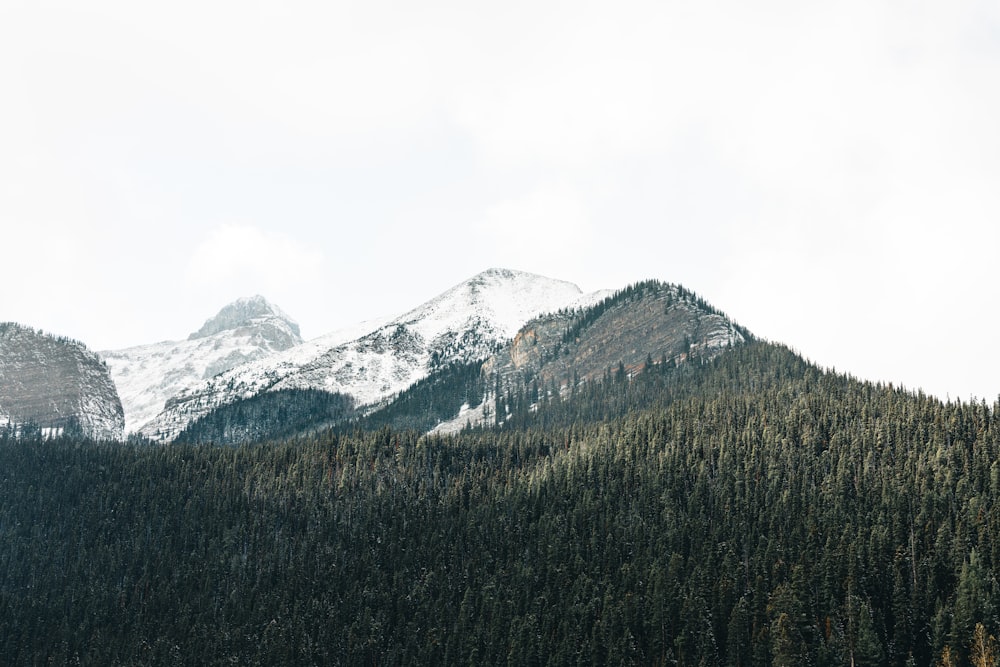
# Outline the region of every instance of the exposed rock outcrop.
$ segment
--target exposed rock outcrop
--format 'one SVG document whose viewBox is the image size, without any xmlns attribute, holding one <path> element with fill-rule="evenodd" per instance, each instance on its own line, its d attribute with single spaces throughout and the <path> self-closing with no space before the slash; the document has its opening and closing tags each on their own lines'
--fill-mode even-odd
<svg viewBox="0 0 1000 667">
<path fill-rule="evenodd" d="M 89 350 L 81 343 L 67 338 L 54 336 L 14 323 L 0 323 L 0 424 L 8 423 L 18 432 L 37 429 L 46 435 L 73 433 L 96 439 L 121 439 L 124 427 L 124 415 L 121 402 L 107 366 L 97 354 Z"/>
<path fill-rule="evenodd" d="M 531 378 L 565 388 L 571 382 L 592 379 L 620 366 L 631 371 L 641 369 L 648 361 L 680 364 L 693 357 L 709 358 L 729 347 L 746 341 L 750 334 L 693 294 L 680 286 L 650 281 L 623 290 L 589 309 L 545 315 L 529 322 L 519 331 L 509 346 L 489 360 L 483 369 L 485 373 L 498 375 L 504 384 Z"/>
</svg>

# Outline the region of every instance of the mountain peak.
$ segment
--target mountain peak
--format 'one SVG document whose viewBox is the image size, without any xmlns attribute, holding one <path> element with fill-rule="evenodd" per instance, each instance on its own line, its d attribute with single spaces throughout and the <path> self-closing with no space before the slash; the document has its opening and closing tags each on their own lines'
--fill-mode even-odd
<svg viewBox="0 0 1000 667">
<path fill-rule="evenodd" d="M 543 281 L 552 284 L 571 284 L 566 281 L 558 280 L 530 272 L 499 267 L 493 267 L 485 270 L 466 280 L 464 284 L 481 284 L 487 282 L 502 282 L 525 281 Z"/>
<path fill-rule="evenodd" d="M 216 407 L 253 394 L 286 389 L 316 389 L 349 395 L 360 405 L 373 405 L 402 390 L 441 367 L 485 359 L 516 333 L 524 323 L 540 314 L 559 310 L 582 297 L 578 285 L 522 271 L 494 268 L 475 275 L 405 313 L 367 329 L 354 338 L 315 345 L 311 343 L 264 360 L 234 368 L 203 380 L 200 385 L 170 399 L 161 413 L 143 427 L 142 432 L 155 439 L 172 439 L 186 424 Z"/>
<path fill-rule="evenodd" d="M 204 338 L 228 330 L 236 330 L 257 324 L 262 320 L 271 319 L 277 319 L 282 321 L 296 338 L 300 338 L 299 325 L 279 308 L 260 295 L 240 298 L 225 306 L 213 317 L 206 321 L 200 329 L 189 336 L 189 340 Z"/>
<path fill-rule="evenodd" d="M 207 379 L 237 366 L 267 357 L 275 353 L 293 348 L 302 343 L 299 327 L 290 317 L 261 295 L 238 299 L 226 306 L 184 341 L 165 341 L 118 350 L 102 351 L 114 379 L 124 408 L 126 428 L 130 431 L 138 430 L 160 412 L 167 400 Z"/>
<path fill-rule="evenodd" d="M 516 275 L 525 274 L 525 272 L 499 267 L 491 267 L 481 272 L 474 277 L 477 278 L 482 277 L 511 278 Z"/>
<path fill-rule="evenodd" d="M 526 321 L 542 313 L 554 311 L 579 298 L 582 293 L 579 287 L 572 283 L 522 271 L 499 268 L 490 268 L 469 278 L 399 318 L 398 322 L 408 324 L 418 321 L 433 323 L 434 327 L 443 325 L 431 335 L 437 335 L 448 329 L 455 331 L 468 328 L 470 322 L 477 320 L 490 323 L 489 327 L 499 340 L 512 337 Z M 450 320 L 446 326 L 444 320 Z"/>
</svg>

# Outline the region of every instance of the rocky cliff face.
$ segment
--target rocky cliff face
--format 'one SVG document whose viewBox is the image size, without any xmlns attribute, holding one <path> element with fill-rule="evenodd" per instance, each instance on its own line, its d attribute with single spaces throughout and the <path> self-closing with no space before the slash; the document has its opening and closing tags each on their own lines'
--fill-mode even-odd
<svg viewBox="0 0 1000 667">
<path fill-rule="evenodd" d="M 302 342 L 299 326 L 288 315 L 259 295 L 247 298 L 242 298 L 226 306 L 215 316 L 206 321 L 198 331 L 190 334 L 188 340 L 207 338 L 222 332 L 231 332 L 236 335 L 254 335 L 274 349 L 279 350 L 287 349 Z"/>
<path fill-rule="evenodd" d="M 680 364 L 694 357 L 709 358 L 729 347 L 746 341 L 751 335 L 683 287 L 650 281 L 623 290 L 588 309 L 546 315 L 531 321 L 520 330 L 509 346 L 489 360 L 484 368 L 484 373 L 495 374 L 505 383 L 532 378 L 564 388 L 572 382 L 593 379 L 621 365 L 628 371 L 640 370 L 647 362 Z"/>
<path fill-rule="evenodd" d="M 13 323 L 0 323 L 0 425 L 8 423 L 19 431 L 33 425 L 46 434 L 77 431 L 86 437 L 101 439 L 121 439 L 124 427 L 123 408 L 108 368 L 99 356 L 77 341 L 53 336 Z"/>
<path fill-rule="evenodd" d="M 578 305 L 540 316 L 526 323 L 507 345 L 483 364 L 481 378 L 486 389 L 481 404 L 455 406 L 456 417 L 439 423 L 431 432 L 454 433 L 469 425 L 492 425 L 501 410 L 510 410 L 502 398 L 507 391 L 517 394 L 533 387 L 549 396 L 567 394 L 572 387 L 593 380 L 600 381 L 610 373 L 623 372 L 629 376 L 642 372 L 648 364 L 671 367 L 708 360 L 752 339 L 750 333 L 683 287 L 647 280 L 614 293 L 605 292 L 602 298 L 588 298 Z"/>
<path fill-rule="evenodd" d="M 278 308 L 259 295 L 238 300 L 226 306 L 185 341 L 168 341 L 118 350 L 101 352 L 109 366 L 123 403 L 127 432 L 139 431 L 161 411 L 170 399 L 205 380 L 245 363 L 260 360 L 302 344 L 298 325 Z"/>
</svg>

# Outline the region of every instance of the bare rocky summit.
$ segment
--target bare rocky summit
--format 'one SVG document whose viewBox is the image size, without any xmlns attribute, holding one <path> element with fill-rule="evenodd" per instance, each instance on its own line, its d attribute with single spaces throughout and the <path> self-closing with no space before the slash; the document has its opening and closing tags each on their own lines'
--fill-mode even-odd
<svg viewBox="0 0 1000 667">
<path fill-rule="evenodd" d="M 190 334 L 188 340 L 207 338 L 222 332 L 230 332 L 236 335 L 256 335 L 272 349 L 281 351 L 302 343 L 299 326 L 279 308 L 269 302 L 263 296 L 257 295 L 249 298 L 242 298 L 222 308 L 218 314 L 206 321 L 198 331 Z"/>
</svg>

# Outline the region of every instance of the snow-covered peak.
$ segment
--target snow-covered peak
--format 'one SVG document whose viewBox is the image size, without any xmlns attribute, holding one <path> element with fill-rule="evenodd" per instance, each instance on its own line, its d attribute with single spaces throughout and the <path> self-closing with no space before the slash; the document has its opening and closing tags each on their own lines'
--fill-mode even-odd
<svg viewBox="0 0 1000 667">
<path fill-rule="evenodd" d="M 267 358 L 283 351 L 299 347 L 302 343 L 298 325 L 276 306 L 260 296 L 240 299 L 222 308 L 216 316 L 206 321 L 200 330 L 183 341 L 168 341 L 118 350 L 100 352 L 110 369 L 124 408 L 127 431 L 138 430 L 162 411 L 170 398 L 218 374 L 246 363 Z"/>
<path fill-rule="evenodd" d="M 421 335 L 433 337 L 475 318 L 488 322 L 497 339 L 511 338 L 526 321 L 542 313 L 558 310 L 579 298 L 583 292 L 575 284 L 522 271 L 498 268 L 491 268 L 468 279 L 394 320 L 389 326 L 402 324 L 415 327 Z"/>
<path fill-rule="evenodd" d="M 280 321 L 294 337 L 297 343 L 302 343 L 298 324 L 276 306 L 267 301 L 263 296 L 255 295 L 238 299 L 222 308 L 215 316 L 206 321 L 200 329 L 189 336 L 188 341 L 208 337 L 223 331 L 236 330 L 258 324 L 263 320 L 271 319 Z"/>
<path fill-rule="evenodd" d="M 490 269 L 470 278 L 399 317 L 357 329 L 357 337 L 332 336 L 306 343 L 274 356 L 233 368 L 181 393 L 168 402 L 166 409 L 142 429 L 145 434 L 156 439 L 172 439 L 186 424 L 218 406 L 268 390 L 293 389 L 319 389 L 350 394 L 361 404 L 372 404 L 402 390 L 444 364 L 485 359 L 532 318 L 546 312 L 558 311 L 581 298 L 582 292 L 575 284 L 521 271 Z"/>
</svg>

